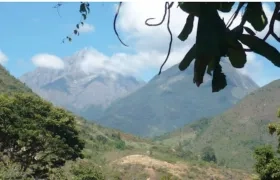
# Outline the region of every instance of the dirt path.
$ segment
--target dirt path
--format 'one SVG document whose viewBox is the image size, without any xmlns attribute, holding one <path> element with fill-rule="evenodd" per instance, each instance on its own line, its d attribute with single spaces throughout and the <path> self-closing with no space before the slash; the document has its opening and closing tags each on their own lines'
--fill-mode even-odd
<svg viewBox="0 0 280 180">
<path fill-rule="evenodd" d="M 186 163 L 176 163 L 172 164 L 165 161 L 158 160 L 153 158 L 146 155 L 141 155 L 135 154 L 137 155 L 129 155 L 116 160 L 112 162 L 112 164 L 125 165 L 140 165 L 144 166 L 143 171 L 145 171 L 149 177 L 147 180 L 158 180 L 158 172 L 162 171 L 167 172 L 180 179 L 184 179 L 211 180 L 215 179 L 216 180 L 229 180 L 227 179 L 235 180 L 239 179 L 248 180 L 252 180 L 251 175 L 245 173 L 240 171 L 234 170 L 224 169 L 207 166 L 200 167 Z"/>
<path fill-rule="evenodd" d="M 118 160 L 114 161 L 114 163 L 123 164 L 136 164 L 145 166 L 151 176 L 155 177 L 155 169 L 164 169 L 168 171 L 171 174 L 178 177 L 181 177 L 181 175 L 185 174 L 188 170 L 187 166 L 182 164 L 172 164 L 165 161 L 161 161 L 150 157 L 145 155 L 128 155 L 130 156 L 126 156 Z"/>
</svg>

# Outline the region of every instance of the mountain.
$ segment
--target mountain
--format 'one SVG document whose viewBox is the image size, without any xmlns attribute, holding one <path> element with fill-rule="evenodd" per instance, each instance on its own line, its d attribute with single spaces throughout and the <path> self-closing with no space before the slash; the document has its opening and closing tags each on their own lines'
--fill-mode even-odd
<svg viewBox="0 0 280 180">
<path fill-rule="evenodd" d="M 76 161 L 67 161 L 64 167 L 53 169 L 52 175 L 49 180 L 72 179 L 96 179 L 96 175 L 104 174 L 105 179 L 130 179 L 134 178 L 139 179 L 194 179 L 203 180 L 211 177 L 217 179 L 231 179 L 235 180 L 242 179 L 252 179 L 252 175 L 244 171 L 240 170 L 227 169 L 223 167 L 219 167 L 213 164 L 204 162 L 189 162 L 185 159 L 181 158 L 177 155 L 178 151 L 174 151 L 168 146 L 154 143 L 152 140 L 140 138 L 117 130 L 103 127 L 94 123 L 89 122 L 84 119 L 69 112 L 70 114 L 74 115 L 76 120 L 78 129 L 80 130 L 79 135 L 85 142 L 85 147 L 83 151 L 84 159 L 80 159 Z M 15 92 L 32 94 L 37 97 L 28 87 L 12 76 L 0 64 L 0 89 L 1 93 L 10 93 Z M 0 162 L 0 179 L 15 179 L 15 177 L 22 179 L 26 172 L 22 172 L 18 165 L 9 161 L 5 165 L 3 164 L 7 159 L 3 158 Z M 0 131 L 3 130 L 4 126 L 0 126 Z M 34 179 L 32 178 L 24 178 L 27 179 Z"/>
<path fill-rule="evenodd" d="M 228 87 L 218 93 L 211 93 L 211 77 L 207 74 L 204 79 L 204 83 L 198 89 L 193 83 L 193 67 L 191 66 L 184 72 L 179 71 L 177 64 L 165 71 L 159 76 L 154 77 L 151 81 L 141 88 L 127 96 L 112 103 L 106 110 L 103 116 L 97 121 L 102 125 L 119 129 L 123 131 L 142 136 L 149 136 L 158 135 L 175 129 L 195 120 L 202 118 L 216 115 L 226 110 L 234 105 L 248 93 L 258 88 L 255 82 L 246 76 L 233 69 L 229 63 L 225 62 L 223 64 L 223 70 L 227 76 Z"/>
<path fill-rule="evenodd" d="M 111 102 L 132 92 L 143 85 L 145 83 L 131 76 L 126 76 L 119 73 L 100 68 L 93 72 L 87 72 L 81 69 L 81 65 L 87 52 L 87 49 L 83 49 L 72 56 L 64 58 L 64 69 L 59 69 L 37 68 L 33 71 L 25 74 L 19 79 L 25 83 L 35 92 L 45 99 L 50 101 L 55 104 L 63 107 L 85 117 L 89 114 L 91 119 L 97 118 L 107 106 L 111 104 Z M 91 111 L 87 111 L 89 107 Z"/>
<path fill-rule="evenodd" d="M 180 130 L 156 138 L 162 143 L 175 146 L 181 141 L 184 147 L 194 152 L 201 152 L 202 148 L 209 146 L 213 147 L 217 156 L 218 161 L 225 163 L 227 166 L 235 168 L 242 168 L 247 170 L 251 169 L 254 162 L 252 155 L 253 151 L 257 146 L 265 144 L 272 144 L 276 145 L 277 138 L 275 136 L 271 136 L 268 131 L 268 124 L 279 120 L 276 116 L 277 109 L 280 108 L 280 80 L 276 80 L 265 86 L 253 92 L 248 95 L 232 108 L 221 114 L 213 118 L 205 119 L 200 120 L 186 126 Z"/>
</svg>

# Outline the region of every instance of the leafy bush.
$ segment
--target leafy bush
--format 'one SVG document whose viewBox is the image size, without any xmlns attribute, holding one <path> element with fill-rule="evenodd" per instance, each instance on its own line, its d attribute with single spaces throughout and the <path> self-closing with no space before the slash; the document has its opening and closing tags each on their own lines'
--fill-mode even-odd
<svg viewBox="0 0 280 180">
<path fill-rule="evenodd" d="M 70 171 L 73 175 L 74 176 L 73 179 L 76 180 L 105 180 L 105 176 L 102 171 L 102 169 L 93 163 L 89 161 L 83 160 L 78 160 L 77 162 L 73 164 Z"/>
<path fill-rule="evenodd" d="M 213 162 L 216 163 L 217 161 L 215 153 L 213 148 L 208 146 L 202 149 L 202 157 L 201 155 L 202 160 L 209 162 Z"/>
<path fill-rule="evenodd" d="M 118 140 L 115 145 L 116 148 L 122 150 L 124 150 L 126 146 L 125 141 L 121 140 Z"/>
<path fill-rule="evenodd" d="M 269 131 L 272 136 L 275 132 L 277 134 L 278 138 L 278 149 L 276 153 L 275 152 L 272 147 L 273 146 L 265 146 L 257 148 L 256 149 L 254 153 L 254 157 L 256 160 L 255 169 L 257 173 L 258 173 L 261 180 L 279 180 L 280 178 L 280 157 L 279 159 L 280 151 L 280 124 L 275 123 L 269 125 Z M 277 115 L 280 119 L 280 110 L 279 109 Z"/>
</svg>

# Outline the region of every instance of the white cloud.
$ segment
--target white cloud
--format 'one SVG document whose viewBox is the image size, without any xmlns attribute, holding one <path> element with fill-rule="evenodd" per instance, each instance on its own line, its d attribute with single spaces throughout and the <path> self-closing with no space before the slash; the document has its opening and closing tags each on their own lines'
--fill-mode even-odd
<svg viewBox="0 0 280 180">
<path fill-rule="evenodd" d="M 54 55 L 48 54 L 38 54 L 34 56 L 33 56 L 31 60 L 32 60 L 33 64 L 38 67 L 42 67 L 52 69 L 63 69 L 64 67 L 64 62 L 58 57 Z"/>
<path fill-rule="evenodd" d="M 0 50 L 0 64 L 2 64 L 2 65 L 6 62 L 8 61 L 8 57 Z"/>
<path fill-rule="evenodd" d="M 90 24 L 86 23 L 83 23 L 85 24 L 79 27 L 79 32 L 82 33 L 86 33 L 94 31 L 94 26 Z"/>
<path fill-rule="evenodd" d="M 139 52 L 135 54 L 118 53 L 111 56 L 107 56 L 96 50 L 92 48 L 82 52 L 84 54 L 80 55 L 79 61 L 81 62 L 80 66 L 83 71 L 87 73 L 91 73 L 91 72 L 103 70 L 103 69 L 120 73 L 124 74 L 128 74 L 138 76 L 147 69 L 152 68 L 159 68 L 158 65 L 162 63 L 165 58 L 165 54 L 162 54 L 156 51 L 143 52 Z M 167 63 L 166 67 L 169 67 L 175 63 L 172 60 Z M 180 59 L 175 53 L 170 56 L 174 59 Z"/>
</svg>

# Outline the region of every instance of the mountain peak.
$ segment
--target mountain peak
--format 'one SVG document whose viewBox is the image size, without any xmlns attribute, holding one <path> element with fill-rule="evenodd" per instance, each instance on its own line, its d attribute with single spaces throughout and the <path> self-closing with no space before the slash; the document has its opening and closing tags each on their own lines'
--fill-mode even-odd
<svg viewBox="0 0 280 180">
<path fill-rule="evenodd" d="M 25 74 L 19 79 L 24 82 L 32 89 L 41 96 L 57 105 L 63 106 L 64 107 L 79 114 L 80 111 L 87 107 L 91 106 L 106 107 L 114 100 L 124 96 L 142 86 L 144 82 L 138 80 L 132 76 L 127 76 L 117 72 L 106 69 L 96 62 L 97 65 L 93 66 L 94 61 L 105 57 L 92 48 L 84 48 L 73 55 L 62 59 L 65 63 L 64 69 L 59 70 L 55 70 L 43 68 L 37 68 L 33 71 Z"/>
</svg>

